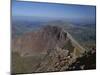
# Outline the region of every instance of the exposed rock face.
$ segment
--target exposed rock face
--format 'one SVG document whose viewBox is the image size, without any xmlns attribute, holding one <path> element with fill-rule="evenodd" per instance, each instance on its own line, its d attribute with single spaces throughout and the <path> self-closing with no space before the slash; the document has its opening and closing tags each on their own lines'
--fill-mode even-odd
<svg viewBox="0 0 100 75">
<path fill-rule="evenodd" d="M 63 48 L 64 45 L 68 43 L 66 42 L 68 42 L 71 40 L 67 37 L 67 33 L 63 31 L 63 29 L 59 27 L 55 26 L 47 26 L 45 27 L 40 29 L 40 31 L 32 32 L 24 34 L 24 35 L 17 38 L 12 41 L 12 47 L 13 49 L 11 50 L 19 52 L 23 55 L 24 54 L 28 54 L 28 55 L 32 54 L 33 55 L 38 53 L 42 53 L 45 54 L 46 53 L 48 49 L 54 49 L 56 47 Z"/>
<path fill-rule="evenodd" d="M 72 37 L 68 32 L 64 31 L 64 29 L 60 27 L 54 26 L 46 26 L 42 28 L 38 31 L 36 31 L 24 34 L 25 35 L 19 36 L 20 37 L 14 39 L 12 42 L 12 51 L 14 52 L 18 52 L 20 56 L 24 57 L 27 56 L 25 57 L 32 56 L 38 56 L 43 57 L 39 62 L 32 66 L 33 67 L 32 72 L 42 72 L 59 71 L 63 71 L 69 68 L 67 67 L 72 64 L 74 62 L 75 62 L 77 57 L 79 57 L 84 50 Z"/>
<path fill-rule="evenodd" d="M 90 49 L 88 52 L 86 52 L 84 53 L 82 57 L 77 58 L 76 61 L 69 66 L 71 68 L 66 69 L 67 71 L 70 70 L 70 71 L 73 70 L 83 70 L 96 69 L 96 52 L 95 48 Z M 91 62 L 90 63 L 90 61 L 91 61 Z"/>
</svg>

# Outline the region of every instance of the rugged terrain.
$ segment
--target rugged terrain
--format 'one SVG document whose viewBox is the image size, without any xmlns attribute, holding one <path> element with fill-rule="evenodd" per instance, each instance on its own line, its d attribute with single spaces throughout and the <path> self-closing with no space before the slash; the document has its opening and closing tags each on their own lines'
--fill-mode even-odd
<svg viewBox="0 0 100 75">
<path fill-rule="evenodd" d="M 42 27 L 37 31 L 32 32 L 28 32 L 24 34 L 21 36 L 17 37 L 12 40 L 12 69 L 12 73 L 27 73 L 40 72 L 44 72 L 61 71 L 66 71 L 64 70 L 69 69 L 69 66 L 76 61 L 77 58 L 82 57 L 85 50 L 71 35 L 63 28 L 59 26 L 53 26 L 47 25 Z"/>
<path fill-rule="evenodd" d="M 96 67 L 96 40 L 95 25 L 74 25 L 64 21 L 58 21 L 42 22 L 37 22 L 19 21 L 13 21 L 12 26 L 12 48 L 12 66 L 11 64 L 12 69 L 12 73 L 29 73 L 46 72 L 63 71 L 78 70 L 95 69 Z"/>
</svg>

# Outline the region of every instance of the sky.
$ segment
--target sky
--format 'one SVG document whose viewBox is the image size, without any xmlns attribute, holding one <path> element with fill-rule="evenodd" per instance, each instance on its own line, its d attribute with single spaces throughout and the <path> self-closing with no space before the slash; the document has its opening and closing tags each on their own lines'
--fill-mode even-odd
<svg viewBox="0 0 100 75">
<path fill-rule="evenodd" d="M 24 2 L 24 1 L 22 2 L 14 0 L 12 2 L 12 16 L 22 16 L 35 17 L 33 16 L 42 17 L 57 18 L 57 19 L 64 18 L 70 19 L 73 20 L 78 20 L 91 22 L 95 21 L 96 15 L 96 8 L 95 6 L 91 6 L 87 5 L 88 6 L 84 5 L 80 5 L 64 4 L 49 3 L 45 3 L 31 2 Z"/>
</svg>

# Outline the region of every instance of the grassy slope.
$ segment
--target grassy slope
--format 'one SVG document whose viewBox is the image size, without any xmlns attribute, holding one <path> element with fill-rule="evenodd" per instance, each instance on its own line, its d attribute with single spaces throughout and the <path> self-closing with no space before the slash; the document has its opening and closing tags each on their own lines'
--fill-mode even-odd
<svg viewBox="0 0 100 75">
<path fill-rule="evenodd" d="M 32 72 L 35 68 L 34 69 L 35 66 L 33 65 L 37 65 L 40 61 L 42 58 L 42 56 L 37 57 L 39 56 L 37 56 L 33 57 L 35 56 L 22 57 L 17 53 L 12 53 L 12 68 L 11 66 L 12 70 L 12 73 L 32 73 Z"/>
</svg>

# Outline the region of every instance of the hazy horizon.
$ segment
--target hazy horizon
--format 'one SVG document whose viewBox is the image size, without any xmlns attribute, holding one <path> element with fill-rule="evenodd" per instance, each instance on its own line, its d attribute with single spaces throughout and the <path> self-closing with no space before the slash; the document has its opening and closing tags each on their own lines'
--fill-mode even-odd
<svg viewBox="0 0 100 75">
<path fill-rule="evenodd" d="M 17 19 L 24 19 L 26 16 L 26 19 L 30 19 L 31 20 L 36 18 L 37 17 L 48 19 L 47 18 L 49 19 L 60 20 L 62 19 L 63 21 L 63 19 L 68 20 L 72 22 L 78 22 L 87 23 L 91 23 L 95 24 L 96 14 L 96 8 L 95 6 L 81 5 L 64 4 L 48 3 L 32 2 L 14 1 L 16 0 L 14 0 L 12 2 L 12 12 L 13 10 L 12 15 L 13 19 L 17 17 Z"/>
</svg>

